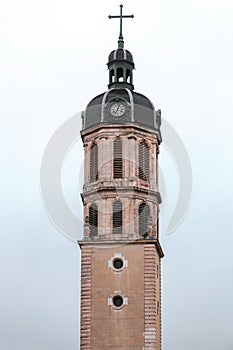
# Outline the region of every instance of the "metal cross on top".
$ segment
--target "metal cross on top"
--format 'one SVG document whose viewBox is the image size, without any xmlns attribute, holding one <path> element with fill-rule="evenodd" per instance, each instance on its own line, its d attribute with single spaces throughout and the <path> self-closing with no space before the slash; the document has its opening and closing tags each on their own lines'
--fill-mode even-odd
<svg viewBox="0 0 233 350">
<path fill-rule="evenodd" d="M 124 48 L 124 43 L 122 31 L 122 19 L 125 18 L 134 18 L 134 15 L 122 15 L 122 10 L 123 6 L 121 3 L 120 8 L 120 16 L 113 16 L 109 15 L 108 17 L 109 19 L 116 18 L 120 18 L 120 31 L 118 43 L 118 48 Z"/>
</svg>

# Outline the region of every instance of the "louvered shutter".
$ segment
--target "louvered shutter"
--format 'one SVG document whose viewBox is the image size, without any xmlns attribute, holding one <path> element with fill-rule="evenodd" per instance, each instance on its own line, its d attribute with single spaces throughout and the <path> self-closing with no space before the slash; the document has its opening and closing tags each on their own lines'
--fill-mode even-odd
<svg viewBox="0 0 233 350">
<path fill-rule="evenodd" d="M 114 178 L 122 178 L 122 142 L 119 138 L 115 140 L 114 141 L 114 153 L 113 168 Z"/>
<path fill-rule="evenodd" d="M 147 144 L 144 141 L 139 144 L 139 178 L 143 180 L 148 181 L 149 179 L 149 149 Z"/>
<path fill-rule="evenodd" d="M 98 208 L 96 204 L 92 204 L 89 209 L 89 218 L 90 236 L 92 237 L 96 235 L 98 235 Z"/>
<path fill-rule="evenodd" d="M 139 207 L 139 234 L 142 235 L 146 234 L 148 229 L 148 224 L 150 212 L 148 205 L 147 205 L 144 203 L 142 203 Z"/>
<path fill-rule="evenodd" d="M 113 204 L 113 233 L 116 234 L 121 234 L 122 232 L 122 206 L 121 202 L 117 200 Z"/>
<path fill-rule="evenodd" d="M 94 181 L 98 180 L 98 147 L 95 143 L 91 148 L 90 153 L 90 182 L 96 182 Z"/>
</svg>

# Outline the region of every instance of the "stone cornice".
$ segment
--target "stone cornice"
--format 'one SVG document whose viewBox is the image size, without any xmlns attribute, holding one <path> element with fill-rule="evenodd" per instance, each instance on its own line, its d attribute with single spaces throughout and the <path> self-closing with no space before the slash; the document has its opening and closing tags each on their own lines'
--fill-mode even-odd
<svg viewBox="0 0 233 350">
<path fill-rule="evenodd" d="M 125 245 L 129 245 L 144 244 L 142 245 L 149 244 L 154 244 L 156 248 L 156 250 L 160 258 L 164 258 L 164 254 L 161 246 L 159 241 L 156 239 L 140 239 L 140 238 L 136 240 L 109 240 L 93 241 L 81 240 L 77 241 L 78 245 L 82 248 L 82 246 L 88 246 L 89 248 L 94 247 L 104 247 L 102 248 L 111 247 Z"/>
<path fill-rule="evenodd" d="M 120 196 L 124 197 L 124 193 L 127 197 L 131 196 L 135 196 L 139 197 L 141 193 L 143 199 L 146 196 L 147 199 L 151 199 L 151 200 L 155 199 L 158 201 L 159 205 L 162 201 L 161 197 L 160 192 L 156 191 L 154 191 L 144 188 L 132 186 L 126 186 L 123 188 L 115 186 L 110 186 L 102 185 L 104 186 L 99 186 L 94 189 L 95 190 L 86 191 L 81 194 L 82 200 L 91 196 L 95 196 L 95 193 L 97 198 L 105 198 L 105 194 L 106 192 L 106 197 L 116 197 L 116 193 L 117 191 L 117 196 L 122 197 Z"/>
<path fill-rule="evenodd" d="M 125 124 L 105 124 L 101 123 L 86 130 L 82 130 L 80 133 L 83 140 L 85 136 L 91 135 L 93 139 L 93 137 L 94 133 L 98 133 L 100 132 L 106 135 L 107 133 L 108 135 L 115 129 L 120 129 L 121 131 L 121 136 L 128 128 L 132 133 L 135 132 L 139 134 L 139 135 L 143 136 L 143 132 L 148 138 L 148 134 L 152 136 L 156 136 L 160 144 L 162 140 L 161 138 L 161 134 L 160 130 L 152 129 L 148 127 L 144 126 L 140 126 L 135 124 L 129 124 L 131 123 Z M 113 131 L 113 136 L 114 136 L 114 132 Z"/>
</svg>

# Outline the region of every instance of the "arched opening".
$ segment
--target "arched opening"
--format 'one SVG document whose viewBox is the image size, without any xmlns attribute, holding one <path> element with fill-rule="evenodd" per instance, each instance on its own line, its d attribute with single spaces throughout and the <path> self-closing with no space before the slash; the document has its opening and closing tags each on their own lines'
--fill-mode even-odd
<svg viewBox="0 0 233 350">
<path fill-rule="evenodd" d="M 132 84 L 132 71 L 129 69 L 127 69 L 126 72 L 126 80 L 127 82 Z"/>
<path fill-rule="evenodd" d="M 89 209 L 89 218 L 90 236 L 92 237 L 98 235 L 98 208 L 96 204 L 92 204 Z"/>
<path fill-rule="evenodd" d="M 115 69 L 113 69 L 109 71 L 109 82 L 112 83 L 115 81 L 114 70 Z"/>
<path fill-rule="evenodd" d="M 120 201 L 118 200 L 116 200 L 113 204 L 113 234 L 121 234 L 122 232 L 122 205 Z"/>
<path fill-rule="evenodd" d="M 118 68 L 117 71 L 117 82 L 123 82 L 124 81 L 123 68 Z"/>
<path fill-rule="evenodd" d="M 114 151 L 113 168 L 113 177 L 116 178 L 122 178 L 122 142 L 120 138 L 118 138 L 114 140 L 113 149 L 114 147 Z"/>
<path fill-rule="evenodd" d="M 97 144 L 94 143 L 91 148 L 90 153 L 90 182 L 92 182 L 97 181 L 98 177 L 98 148 Z"/>
<path fill-rule="evenodd" d="M 142 203 L 141 205 L 140 203 L 138 215 L 139 217 L 139 235 L 143 236 L 144 235 L 147 233 L 148 229 L 148 225 L 150 213 L 150 210 L 148 205 L 144 203 Z"/>
<path fill-rule="evenodd" d="M 142 141 L 139 145 L 139 178 L 143 180 L 148 181 L 149 179 L 149 148 L 146 142 L 144 141 Z"/>
</svg>

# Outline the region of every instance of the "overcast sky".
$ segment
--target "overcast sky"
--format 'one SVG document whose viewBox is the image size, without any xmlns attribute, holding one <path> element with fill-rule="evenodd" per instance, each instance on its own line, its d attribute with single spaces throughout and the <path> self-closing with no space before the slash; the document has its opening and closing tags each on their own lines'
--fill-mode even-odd
<svg viewBox="0 0 233 350">
<path fill-rule="evenodd" d="M 116 1 L 40 0 L 8 0 L 1 3 L 0 22 L 1 155 L 1 193 L 2 205 L 0 259 L 1 281 L 0 348 L 4 350 L 74 350 L 79 348 L 79 301 L 80 255 L 77 244 L 64 236 L 54 227 L 46 213 L 41 197 L 39 180 L 41 159 L 46 146 L 54 132 L 68 119 L 82 110 L 93 97 L 107 89 L 108 77 L 106 66 L 108 54 L 116 48 L 119 29 L 118 21 L 106 18 L 110 14 L 118 14 L 120 2 Z M 232 331 L 233 311 L 232 209 L 233 205 L 232 182 L 233 163 L 232 156 L 233 142 L 232 138 L 233 36 L 233 3 L 229 0 L 152 0 L 138 1 L 128 0 L 123 2 L 125 12 L 136 15 L 134 20 L 128 20 L 124 24 L 125 47 L 133 53 L 136 69 L 134 73 L 135 90 L 144 94 L 152 100 L 156 108 L 162 109 L 162 116 L 172 125 L 183 141 L 191 160 L 193 173 L 193 196 L 187 215 L 177 230 L 170 235 L 166 234 L 166 228 L 173 211 L 178 191 L 178 174 L 171 156 L 164 146 L 161 147 L 160 163 L 165 181 L 166 193 L 161 220 L 161 240 L 164 251 L 162 304 L 163 308 L 163 350 L 233 350 L 233 335 Z M 64 194 L 71 209 L 78 217 L 82 218 L 80 192 L 82 160 L 82 148 L 80 139 L 69 152 L 63 168 L 62 179 Z M 81 224 L 77 229 L 81 239 L 82 229 Z"/>
</svg>

